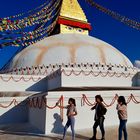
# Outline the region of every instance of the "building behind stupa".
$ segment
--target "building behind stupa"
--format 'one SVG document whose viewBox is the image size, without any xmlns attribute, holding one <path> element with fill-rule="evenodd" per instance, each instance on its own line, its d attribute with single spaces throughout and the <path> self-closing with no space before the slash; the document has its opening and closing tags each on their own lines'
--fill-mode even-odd
<svg viewBox="0 0 140 140">
<path fill-rule="evenodd" d="M 1 116 L 0 121 L 1 129 L 5 128 L 5 125 L 10 126 L 10 124 L 20 124 L 28 126 L 28 132 L 48 134 L 53 133 L 61 133 L 63 130 L 63 125 L 66 121 L 66 111 L 55 106 L 56 102 L 59 100 L 61 105 L 67 105 L 68 98 L 72 97 L 76 99 L 78 112 L 76 119 L 76 130 L 88 128 L 92 127 L 93 115 L 90 110 L 90 106 L 94 103 L 94 98 L 96 94 L 101 94 L 104 99 L 104 101 L 108 107 L 108 111 L 106 115 L 106 125 L 116 125 L 118 120 L 116 112 L 116 103 L 117 95 L 123 95 L 129 100 L 128 108 L 129 118 L 128 122 L 136 122 L 140 121 L 139 109 L 135 102 L 140 99 L 139 95 L 140 89 L 140 81 L 139 70 L 135 68 L 128 58 L 113 46 L 103 41 L 88 35 L 89 30 L 91 30 L 91 26 L 77 0 L 63 0 L 57 23 L 52 35 L 34 44 L 29 46 L 16 55 L 3 71 L 3 74 L 0 75 L 0 84 L 1 98 L 0 96 L 1 110 L 0 112 Z M 18 129 L 15 131 L 23 131 Z M 134 113 L 138 115 L 133 116 Z"/>
</svg>

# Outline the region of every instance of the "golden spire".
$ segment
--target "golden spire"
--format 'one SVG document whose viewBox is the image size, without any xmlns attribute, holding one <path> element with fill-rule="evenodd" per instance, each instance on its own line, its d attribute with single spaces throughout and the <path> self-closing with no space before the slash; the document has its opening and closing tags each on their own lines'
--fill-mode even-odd
<svg viewBox="0 0 140 140">
<path fill-rule="evenodd" d="M 60 24 L 60 33 L 73 33 L 88 34 L 88 32 L 91 28 L 91 26 L 87 21 L 86 15 L 85 14 L 82 9 L 77 0 L 63 0 L 62 3 L 62 5 L 59 18 L 58 20 L 58 24 Z"/>
<path fill-rule="evenodd" d="M 67 18 L 71 18 L 82 21 L 87 22 L 87 20 L 85 14 L 79 4 L 77 0 L 63 0 L 61 9 L 60 14 L 60 16 L 67 17 Z"/>
</svg>

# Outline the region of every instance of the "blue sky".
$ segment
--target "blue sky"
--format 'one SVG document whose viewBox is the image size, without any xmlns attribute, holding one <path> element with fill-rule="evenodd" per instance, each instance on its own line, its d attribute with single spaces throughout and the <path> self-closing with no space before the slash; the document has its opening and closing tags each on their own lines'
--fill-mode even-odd
<svg viewBox="0 0 140 140">
<path fill-rule="evenodd" d="M 123 53 L 133 62 L 136 60 L 140 60 L 140 30 L 137 30 L 130 27 L 126 25 L 99 11 L 95 8 L 92 7 L 86 3 L 85 4 L 85 0 L 78 0 L 81 5 L 87 16 L 88 20 L 91 24 L 93 28 L 91 32 L 90 31 L 90 35 L 98 38 L 105 41 L 112 45 L 118 49 Z M 140 4 L 140 0 L 93 0 L 96 2 L 109 9 L 117 12 L 129 18 L 140 22 L 140 10 L 139 6 Z M 0 17 L 6 17 L 12 15 L 13 15 L 27 11 L 33 9 L 37 7 L 45 2 L 45 0 L 2 0 L 0 6 Z M 0 68 L 7 63 L 9 59 L 19 48 L 11 47 L 6 47 L 0 50 Z"/>
</svg>

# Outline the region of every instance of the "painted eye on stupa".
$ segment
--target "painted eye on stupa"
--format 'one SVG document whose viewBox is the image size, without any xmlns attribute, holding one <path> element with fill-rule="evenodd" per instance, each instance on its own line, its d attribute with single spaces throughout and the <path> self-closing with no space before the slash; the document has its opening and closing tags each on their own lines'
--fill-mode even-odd
<svg viewBox="0 0 140 140">
<path fill-rule="evenodd" d="M 70 30 L 72 30 L 72 27 L 68 26 L 67 28 Z"/>
<path fill-rule="evenodd" d="M 78 29 L 79 32 L 83 32 L 83 30 L 82 29 Z"/>
</svg>

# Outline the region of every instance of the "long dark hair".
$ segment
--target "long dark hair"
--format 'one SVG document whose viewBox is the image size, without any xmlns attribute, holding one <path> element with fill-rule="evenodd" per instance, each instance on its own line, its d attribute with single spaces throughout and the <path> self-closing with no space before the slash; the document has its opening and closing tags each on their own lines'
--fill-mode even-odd
<svg viewBox="0 0 140 140">
<path fill-rule="evenodd" d="M 119 104 L 121 101 L 122 105 L 127 105 L 126 101 L 124 96 L 119 96 L 118 99 Z"/>
<path fill-rule="evenodd" d="M 103 97 L 102 99 L 101 95 L 96 95 L 95 98 L 96 100 L 98 98 L 102 103 L 103 101 Z"/>
<path fill-rule="evenodd" d="M 76 106 L 76 102 L 74 98 L 69 98 L 69 102 L 70 100 L 74 105 L 75 106 Z"/>
</svg>

